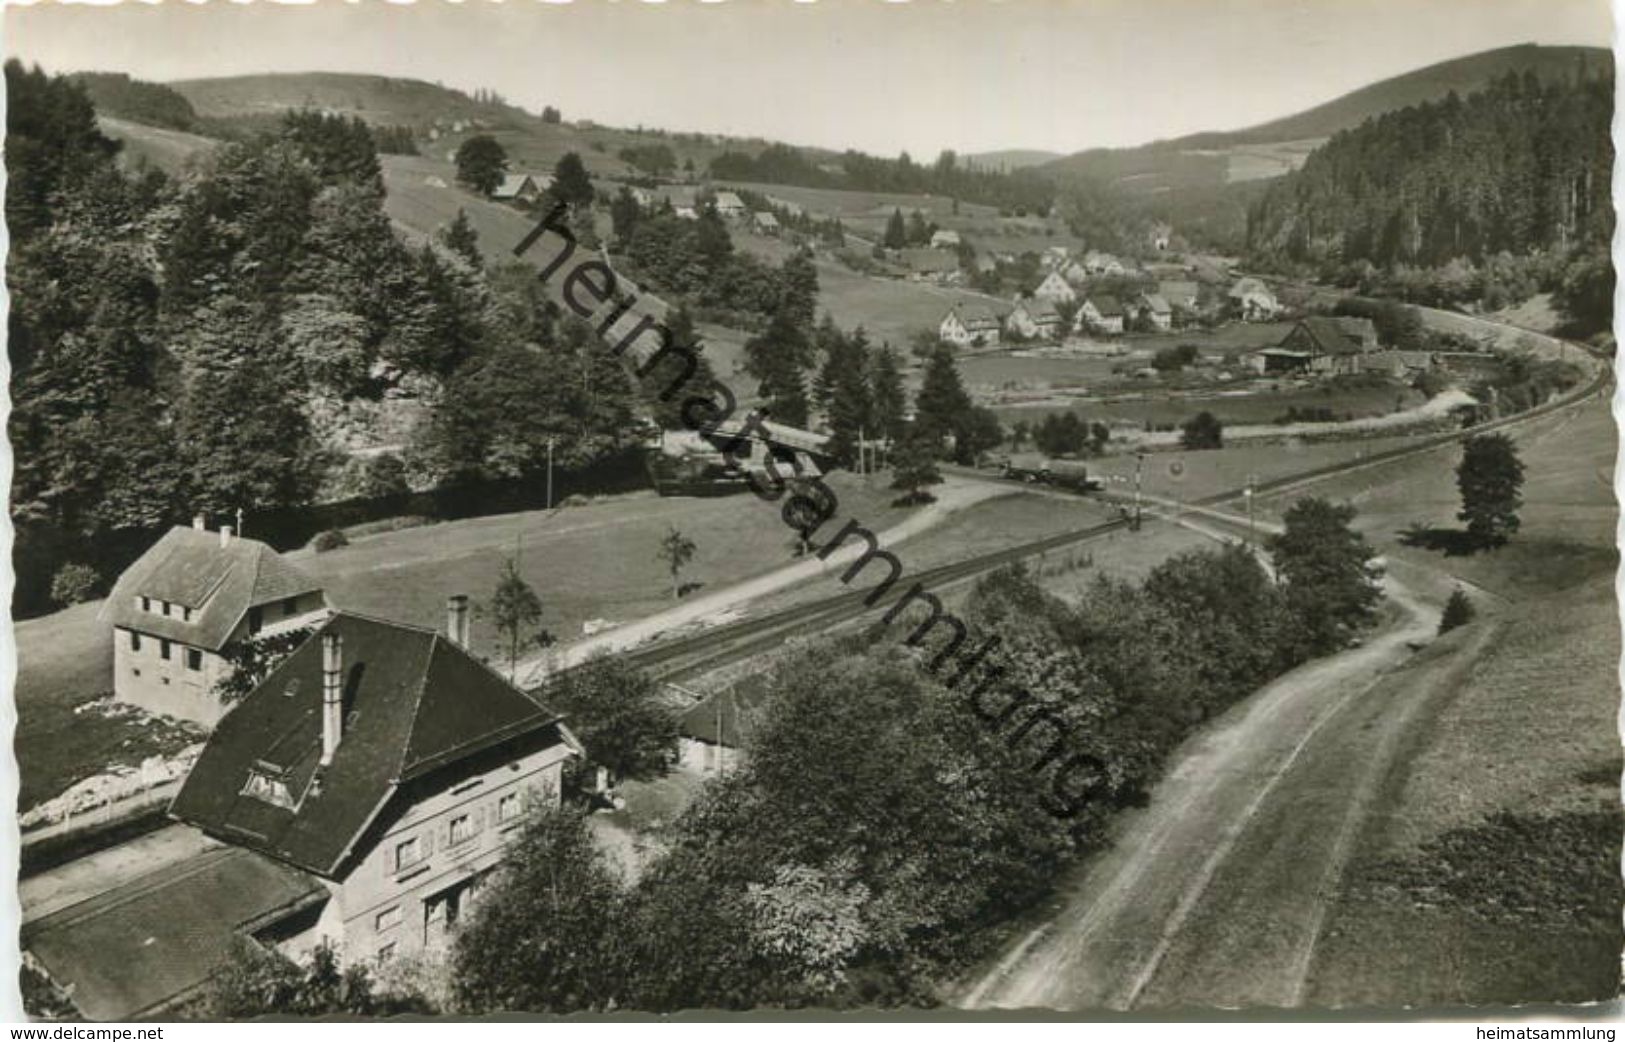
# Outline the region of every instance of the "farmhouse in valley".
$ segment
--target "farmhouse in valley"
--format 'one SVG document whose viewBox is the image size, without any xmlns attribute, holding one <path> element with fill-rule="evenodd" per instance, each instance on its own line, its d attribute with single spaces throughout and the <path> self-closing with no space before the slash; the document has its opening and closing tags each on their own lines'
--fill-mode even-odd
<svg viewBox="0 0 1625 1042">
<path fill-rule="evenodd" d="M 1080 307 L 1075 321 L 1077 330 L 1081 332 L 1090 331 L 1109 334 L 1120 334 L 1124 332 L 1125 313 L 1122 305 L 1114 296 L 1102 294 L 1087 297 Z"/>
<path fill-rule="evenodd" d="M 201 516 L 191 528 L 175 526 L 121 575 L 102 610 L 113 626 L 114 698 L 153 712 L 213 726 L 226 711 L 215 692 L 215 684 L 230 672 L 226 651 L 245 640 L 280 633 L 321 622 L 330 610 L 321 586 L 264 543 L 234 535 L 230 526 L 209 533 Z"/>
<path fill-rule="evenodd" d="M 961 276 L 958 255 L 951 251 L 929 248 L 906 248 L 898 252 L 898 258 L 908 269 L 907 278 L 916 281 L 926 281 L 946 284 L 959 281 Z"/>
<path fill-rule="evenodd" d="M 341 945 L 350 960 L 385 960 L 440 946 L 498 864 L 532 808 L 559 803 L 563 766 L 583 750 L 558 714 L 484 665 L 468 651 L 468 598 L 452 597 L 446 634 L 343 612 L 334 615 L 221 721 L 169 809 L 172 817 L 316 881 L 318 898 L 287 918 L 259 928 L 290 954 L 303 954 L 324 939 Z"/>
<path fill-rule="evenodd" d="M 962 243 L 958 232 L 950 229 L 939 229 L 933 232 L 930 242 L 931 247 L 942 249 L 955 249 Z"/>
<path fill-rule="evenodd" d="M 1062 331 L 1061 316 L 1052 302 L 1043 298 L 1035 297 L 1018 300 L 1006 320 L 1006 329 L 1022 337 L 1049 339 L 1056 338 Z"/>
<path fill-rule="evenodd" d="M 745 205 L 738 195 L 730 191 L 721 191 L 716 193 L 714 204 L 719 215 L 729 219 L 738 219 L 743 217 L 747 212 Z"/>
<path fill-rule="evenodd" d="M 781 230 L 781 225 L 774 213 L 766 211 L 759 211 L 752 215 L 753 226 L 757 232 L 770 236 L 778 236 Z"/>
<path fill-rule="evenodd" d="M 1159 294 L 1151 293 L 1142 293 L 1136 301 L 1136 307 L 1139 317 L 1158 331 L 1166 331 L 1171 329 L 1173 316 L 1172 309 L 1168 301 Z"/>
<path fill-rule="evenodd" d="M 1281 306 L 1273 293 L 1264 282 L 1254 277 L 1243 277 L 1236 282 L 1227 293 L 1227 298 L 1234 313 L 1245 321 L 1268 321 L 1281 312 Z"/>
<path fill-rule="evenodd" d="M 1077 295 L 1072 285 L 1068 283 L 1059 271 L 1050 271 L 1045 277 L 1033 293 L 1035 297 L 1057 303 L 1074 301 Z"/>
<path fill-rule="evenodd" d="M 1193 315 L 1199 311 L 1200 285 L 1194 280 L 1164 280 L 1158 282 L 1157 292 L 1175 311 Z"/>
<path fill-rule="evenodd" d="M 1114 276 L 1124 274 L 1125 269 L 1122 262 L 1114 255 L 1096 250 L 1090 250 L 1085 255 L 1082 262 L 1085 269 L 1091 276 L 1110 275 Z"/>
<path fill-rule="evenodd" d="M 962 301 L 951 308 L 939 324 L 939 335 L 941 339 L 960 346 L 991 346 L 999 343 L 1001 323 L 997 314 L 986 304 L 974 301 Z"/>
<path fill-rule="evenodd" d="M 1365 358 L 1378 350 L 1378 337 L 1371 319 L 1342 316 L 1311 316 L 1296 323 L 1279 345 L 1254 352 L 1251 358 L 1252 367 L 1262 373 L 1307 372 L 1331 375 L 1354 374 L 1366 369 Z"/>
</svg>

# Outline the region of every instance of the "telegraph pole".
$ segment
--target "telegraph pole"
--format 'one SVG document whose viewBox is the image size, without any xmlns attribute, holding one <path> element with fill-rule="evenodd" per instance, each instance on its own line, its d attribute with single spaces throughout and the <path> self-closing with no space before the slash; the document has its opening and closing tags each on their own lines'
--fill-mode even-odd
<svg viewBox="0 0 1625 1042">
<path fill-rule="evenodd" d="M 1141 530 L 1141 500 L 1142 476 L 1144 456 L 1144 452 L 1136 452 L 1135 487 L 1133 519 L 1131 528 L 1135 531 Z"/>
<path fill-rule="evenodd" d="M 1257 474 L 1248 474 L 1247 484 L 1244 494 L 1247 503 L 1248 519 L 1249 543 L 1256 545 L 1255 502 L 1255 489 L 1257 482 Z"/>
<path fill-rule="evenodd" d="M 547 442 L 547 466 L 546 489 L 546 506 L 549 511 L 553 508 L 553 462 L 554 436 L 549 436 Z"/>
</svg>

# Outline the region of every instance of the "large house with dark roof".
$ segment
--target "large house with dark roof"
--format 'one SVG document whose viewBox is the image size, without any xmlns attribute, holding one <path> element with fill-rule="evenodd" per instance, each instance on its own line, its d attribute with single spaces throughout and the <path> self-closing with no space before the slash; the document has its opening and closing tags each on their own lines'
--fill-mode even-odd
<svg viewBox="0 0 1625 1042">
<path fill-rule="evenodd" d="M 1001 319 L 988 305 L 975 300 L 964 300 L 954 304 L 939 324 L 939 338 L 959 346 L 993 346 L 999 343 Z"/>
<path fill-rule="evenodd" d="M 318 881 L 324 894 L 284 921 L 261 925 L 259 936 L 296 955 L 325 940 L 341 947 L 347 959 L 386 959 L 438 947 L 448 936 L 535 806 L 558 804 L 564 764 L 583 750 L 559 716 L 537 697 L 512 685 L 467 651 L 468 599 L 454 596 L 448 607 L 448 634 L 343 612 L 334 614 L 219 723 L 170 808 L 170 816 Z"/>
<path fill-rule="evenodd" d="M 1307 372 L 1330 375 L 1351 375 L 1365 370 L 1364 357 L 1379 350 L 1378 334 L 1373 322 L 1368 318 L 1345 316 L 1310 316 L 1296 323 L 1279 345 L 1254 352 L 1252 367 L 1262 373 Z"/>
<path fill-rule="evenodd" d="M 213 725 L 225 711 L 213 688 L 229 670 L 225 655 L 234 644 L 258 636 L 275 634 L 321 622 L 329 611 L 321 586 L 264 543 L 234 535 L 230 526 L 209 533 L 200 517 L 191 528 L 175 526 L 123 573 L 106 602 L 104 615 L 114 628 L 114 697 L 153 712 Z"/>
</svg>

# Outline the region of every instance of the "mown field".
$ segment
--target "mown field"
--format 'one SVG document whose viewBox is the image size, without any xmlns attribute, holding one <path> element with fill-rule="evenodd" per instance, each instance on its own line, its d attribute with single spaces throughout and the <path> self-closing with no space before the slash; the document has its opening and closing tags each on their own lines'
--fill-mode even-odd
<svg viewBox="0 0 1625 1042">
<path fill-rule="evenodd" d="M 1329 409 L 1340 419 L 1380 416 L 1421 405 L 1427 398 L 1412 388 L 1395 382 L 1356 387 L 1296 386 L 1254 391 L 1250 390 L 1167 392 L 1146 391 L 1139 397 L 1113 396 L 1110 401 L 1067 403 L 1059 399 L 1024 405 L 999 404 L 992 407 L 1006 424 L 1024 420 L 1030 424 L 1041 422 L 1046 414 L 1073 411 L 1089 421 L 1138 427 L 1148 423 L 1160 426 L 1179 424 L 1202 411 L 1212 412 L 1226 426 L 1271 424 L 1290 409 Z"/>
<path fill-rule="evenodd" d="M 1447 476 L 1456 456 L 1408 464 L 1379 486 L 1348 482 L 1325 490 L 1351 498 L 1371 539 L 1410 576 L 1420 567 L 1460 577 L 1506 599 L 1501 605 L 1479 598 L 1489 617 L 1471 626 L 1497 629 L 1449 690 L 1435 693 L 1441 709 L 1416 733 L 1355 848 L 1309 981 L 1314 1004 L 1498 1003 L 1611 999 L 1617 994 L 1621 951 L 1619 854 L 1621 843 L 1617 604 L 1613 592 L 1617 512 L 1611 487 L 1615 432 L 1606 404 L 1595 402 L 1578 415 L 1538 421 L 1517 434 L 1528 472 L 1522 530 L 1506 548 L 1466 558 L 1400 546 L 1396 533 L 1414 521 L 1446 528 L 1455 525 L 1456 491 Z"/>
</svg>

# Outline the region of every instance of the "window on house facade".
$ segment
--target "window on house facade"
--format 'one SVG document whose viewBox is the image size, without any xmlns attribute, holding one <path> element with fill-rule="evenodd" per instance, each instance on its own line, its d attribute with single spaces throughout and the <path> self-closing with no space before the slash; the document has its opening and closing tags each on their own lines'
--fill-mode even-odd
<svg viewBox="0 0 1625 1042">
<path fill-rule="evenodd" d="M 467 841 L 473 837 L 474 833 L 471 816 L 464 814 L 451 819 L 450 826 L 450 843 L 455 844 Z"/>
<path fill-rule="evenodd" d="M 247 618 L 248 634 L 253 635 L 259 633 L 263 624 L 263 613 L 261 608 L 257 607 L 249 608 Z"/>
<path fill-rule="evenodd" d="M 402 920 L 402 913 L 400 905 L 395 905 L 376 914 L 375 919 L 375 930 L 381 932 L 398 926 Z"/>
<path fill-rule="evenodd" d="M 172 649 L 172 642 L 167 639 L 160 639 L 160 657 L 166 661 L 171 659 Z"/>
<path fill-rule="evenodd" d="M 135 631 L 130 631 L 129 636 L 129 647 L 132 652 L 139 652 L 141 649 L 141 634 Z"/>
<path fill-rule="evenodd" d="M 503 795 L 499 800 L 498 808 L 500 821 L 507 822 L 517 819 L 522 813 L 520 794 L 516 792 Z"/>
<path fill-rule="evenodd" d="M 182 614 L 182 620 L 185 622 L 190 622 L 192 610 L 190 607 L 182 606 L 181 610 Z"/>
<path fill-rule="evenodd" d="M 383 945 L 378 949 L 377 958 L 380 963 L 387 963 L 394 957 L 397 947 L 397 942 L 391 942 Z"/>
<path fill-rule="evenodd" d="M 170 615 L 171 604 L 166 600 L 160 602 L 161 610 L 161 614 L 166 617 Z"/>
<path fill-rule="evenodd" d="M 422 861 L 424 857 L 419 838 L 415 836 L 397 843 L 395 850 L 395 867 L 398 871 L 416 864 Z"/>
<path fill-rule="evenodd" d="M 200 649 L 186 648 L 186 666 L 189 671 L 200 671 L 202 667 L 202 655 Z"/>
<path fill-rule="evenodd" d="M 151 612 L 152 608 L 150 598 L 146 596 L 141 596 L 139 599 L 141 609 L 145 612 Z"/>
<path fill-rule="evenodd" d="M 298 611 L 298 597 L 290 597 L 283 600 L 282 605 L 282 613 L 284 618 L 294 617 Z"/>
</svg>

